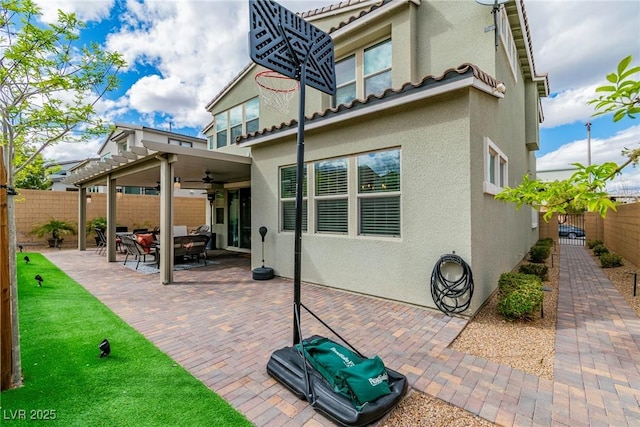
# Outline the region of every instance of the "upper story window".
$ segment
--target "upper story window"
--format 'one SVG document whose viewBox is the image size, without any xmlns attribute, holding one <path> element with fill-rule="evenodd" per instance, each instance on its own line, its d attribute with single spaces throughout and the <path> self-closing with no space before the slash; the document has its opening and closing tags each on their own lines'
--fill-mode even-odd
<svg viewBox="0 0 640 427">
<path fill-rule="evenodd" d="M 122 143 L 119 143 L 118 146 L 118 153 L 122 153 L 128 151 L 128 143 L 126 142 Z"/>
<path fill-rule="evenodd" d="M 215 116 L 215 148 L 221 148 L 233 143 L 238 136 L 259 130 L 259 98 L 257 97 L 234 107 Z M 214 148 L 211 140 L 209 144 L 210 149 Z"/>
<path fill-rule="evenodd" d="M 392 43 L 390 38 L 379 43 L 367 47 L 357 51 L 353 54 L 337 62 L 335 67 L 336 73 L 337 92 L 333 99 L 333 106 L 350 102 L 357 98 L 364 98 L 369 95 L 381 93 L 392 86 Z"/>
<path fill-rule="evenodd" d="M 483 185 L 484 192 L 493 195 L 498 194 L 508 182 L 508 158 L 489 138 L 485 138 L 485 145 L 484 149 L 485 153 L 485 177 Z"/>
<path fill-rule="evenodd" d="M 171 145 L 175 145 L 187 147 L 192 147 L 193 145 L 193 143 L 192 142 L 184 141 L 173 139 L 169 139 L 168 143 Z"/>
</svg>

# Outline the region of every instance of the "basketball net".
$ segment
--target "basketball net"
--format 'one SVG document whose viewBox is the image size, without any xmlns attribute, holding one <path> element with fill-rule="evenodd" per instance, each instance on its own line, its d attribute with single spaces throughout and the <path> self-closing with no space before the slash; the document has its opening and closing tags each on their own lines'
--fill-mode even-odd
<svg viewBox="0 0 640 427">
<path fill-rule="evenodd" d="M 265 107 L 273 111 L 281 113 L 288 113 L 289 109 L 290 101 L 293 97 L 299 88 L 299 82 L 293 79 L 288 78 L 281 74 L 271 70 L 266 70 L 256 74 L 255 80 Z"/>
</svg>

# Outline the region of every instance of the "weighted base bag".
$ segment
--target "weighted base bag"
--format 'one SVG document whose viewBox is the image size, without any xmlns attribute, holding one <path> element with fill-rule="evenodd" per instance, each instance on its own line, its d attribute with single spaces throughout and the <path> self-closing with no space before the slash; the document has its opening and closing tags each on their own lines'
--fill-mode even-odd
<svg viewBox="0 0 640 427">
<path fill-rule="evenodd" d="M 385 368 L 389 393 L 382 395 L 374 400 L 361 405 L 355 404 L 351 399 L 336 391 L 332 385 L 310 364 L 306 362 L 297 348 L 293 346 L 277 350 L 272 354 L 267 366 L 267 372 L 301 399 L 310 400 L 314 409 L 336 423 L 347 426 L 365 426 L 381 418 L 398 404 L 406 392 L 407 388 L 407 381 L 405 376 L 388 368 Z M 309 389 L 307 391 L 305 376 L 305 362 L 309 376 Z M 304 341 L 309 342 L 323 338 L 318 336 L 314 336 Z M 307 395 L 309 390 L 311 397 Z"/>
</svg>

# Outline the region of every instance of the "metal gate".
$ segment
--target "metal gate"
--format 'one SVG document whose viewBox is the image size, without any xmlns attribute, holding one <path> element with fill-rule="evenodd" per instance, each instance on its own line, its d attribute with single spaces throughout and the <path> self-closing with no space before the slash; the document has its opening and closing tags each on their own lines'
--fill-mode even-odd
<svg viewBox="0 0 640 427">
<path fill-rule="evenodd" d="M 584 246 L 586 240 L 585 223 L 584 214 L 558 214 L 558 236 L 560 244 Z"/>
</svg>

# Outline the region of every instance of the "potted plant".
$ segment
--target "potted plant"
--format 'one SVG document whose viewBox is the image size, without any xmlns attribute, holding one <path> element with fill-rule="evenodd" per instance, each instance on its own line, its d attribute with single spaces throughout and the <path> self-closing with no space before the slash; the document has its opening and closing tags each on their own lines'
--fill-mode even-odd
<svg viewBox="0 0 640 427">
<path fill-rule="evenodd" d="M 86 229 L 87 235 L 92 232 L 96 233 L 97 228 L 105 232 L 107 226 L 107 222 L 106 217 L 97 217 L 88 222 L 87 221 L 87 225 Z M 99 238 L 97 235 L 95 236 L 96 246 L 99 244 Z"/>
<path fill-rule="evenodd" d="M 47 234 L 52 235 L 47 239 L 50 247 L 61 247 L 63 240 L 62 235 L 69 234 L 75 234 L 76 230 L 74 224 L 61 220 L 56 220 L 52 218 L 48 222 L 35 226 L 31 232 L 39 237 L 42 237 Z"/>
</svg>

